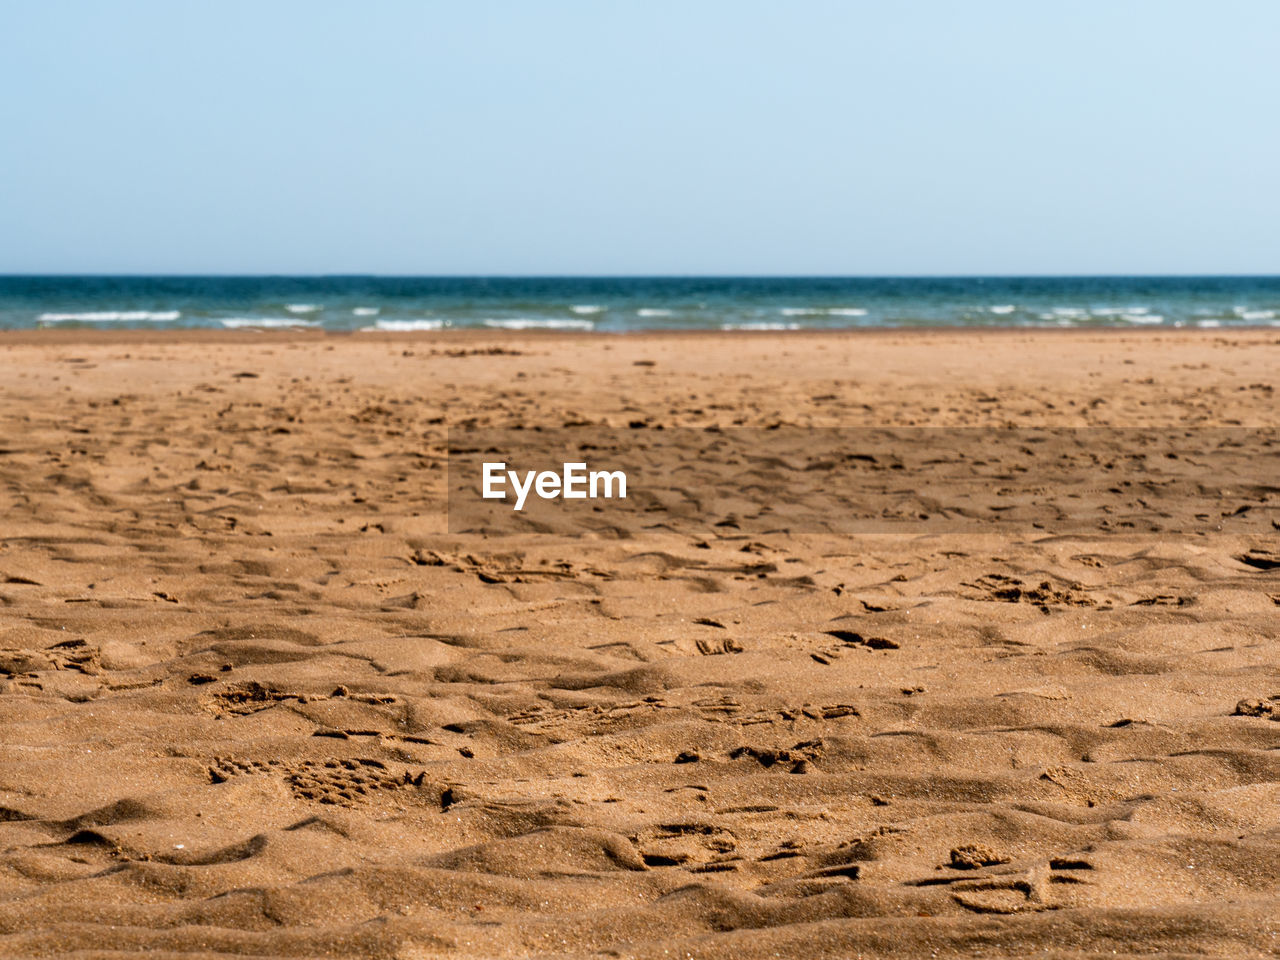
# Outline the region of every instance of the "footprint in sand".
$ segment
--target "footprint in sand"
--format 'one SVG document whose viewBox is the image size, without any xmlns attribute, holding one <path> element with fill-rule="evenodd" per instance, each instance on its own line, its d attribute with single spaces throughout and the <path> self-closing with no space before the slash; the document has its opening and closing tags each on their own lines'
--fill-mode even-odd
<svg viewBox="0 0 1280 960">
<path fill-rule="evenodd" d="M 858 632 L 846 630 L 830 630 L 823 632 L 823 636 L 830 637 L 840 642 L 825 646 L 816 652 L 810 652 L 810 658 L 823 665 L 829 665 L 851 649 L 886 650 L 900 649 L 900 645 L 895 641 L 887 638 L 866 636 Z"/>
<path fill-rule="evenodd" d="M 652 827 L 631 838 L 639 847 L 644 864 L 651 867 L 667 867 L 678 866 L 697 873 L 737 870 L 741 858 L 734 853 L 737 847 L 737 838 L 729 829 L 705 823 L 667 823 Z"/>
<path fill-rule="evenodd" d="M 1269 697 L 1254 699 L 1243 699 L 1238 702 L 1232 715 L 1239 716 L 1268 718 L 1274 721 L 1280 721 L 1280 694 L 1276 694 Z"/>
<path fill-rule="evenodd" d="M 371 799 L 379 792 L 421 787 L 426 775 L 421 772 L 415 776 L 407 771 L 397 777 L 380 761 L 366 758 L 318 761 L 305 761 L 289 764 L 279 760 L 259 761 L 227 757 L 215 759 L 208 769 L 209 781 L 214 784 L 224 783 L 235 777 L 250 776 L 280 776 L 297 799 L 330 805 L 353 806 L 361 800 Z"/>
</svg>

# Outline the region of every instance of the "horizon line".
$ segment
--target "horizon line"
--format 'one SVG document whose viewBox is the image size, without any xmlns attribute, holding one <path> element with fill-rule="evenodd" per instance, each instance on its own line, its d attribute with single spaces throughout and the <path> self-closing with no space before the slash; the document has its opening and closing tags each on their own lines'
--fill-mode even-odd
<svg viewBox="0 0 1280 960">
<path fill-rule="evenodd" d="M 0 272 L 0 280 L 36 278 L 47 279 L 102 278 L 220 279 L 478 279 L 489 280 L 548 279 L 556 280 L 623 279 L 791 280 L 866 280 L 991 279 L 995 280 L 1046 279 L 1280 279 L 1280 273 L 1005 273 L 868 273 L 848 274 L 806 273 L 784 274 L 758 273 L 492 273 L 370 273 L 366 272 L 298 273 L 171 272 L 157 273 L 133 272 Z"/>
</svg>

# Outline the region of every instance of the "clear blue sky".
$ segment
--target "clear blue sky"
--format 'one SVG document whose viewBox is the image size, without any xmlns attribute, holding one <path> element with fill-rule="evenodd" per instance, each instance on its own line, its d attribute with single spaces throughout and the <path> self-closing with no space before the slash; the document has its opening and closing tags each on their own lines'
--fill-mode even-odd
<svg viewBox="0 0 1280 960">
<path fill-rule="evenodd" d="M 1008 0 L 787 0 L 451 0 L 110 0 L 0 0 L 0 272 L 763 274 L 1275 273 L 1280 270 L 1280 3 L 1270 0 Z"/>
</svg>

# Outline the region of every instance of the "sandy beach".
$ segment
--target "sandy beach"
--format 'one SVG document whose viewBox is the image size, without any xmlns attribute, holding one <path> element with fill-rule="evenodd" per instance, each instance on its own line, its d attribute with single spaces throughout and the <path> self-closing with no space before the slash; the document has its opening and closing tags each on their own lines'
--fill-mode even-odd
<svg viewBox="0 0 1280 960">
<path fill-rule="evenodd" d="M 592 335 L 474 332 L 417 335 L 68 330 L 0 333 L 0 956 L 207 957 L 884 957 L 1277 956 L 1280 946 L 1280 484 L 1243 492 L 1219 476 L 1221 509 L 1205 532 L 875 534 L 650 531 L 632 517 L 611 536 L 451 534 L 445 509 L 449 430 L 467 426 L 822 427 L 1277 427 L 1280 331 L 991 330 Z"/>
</svg>

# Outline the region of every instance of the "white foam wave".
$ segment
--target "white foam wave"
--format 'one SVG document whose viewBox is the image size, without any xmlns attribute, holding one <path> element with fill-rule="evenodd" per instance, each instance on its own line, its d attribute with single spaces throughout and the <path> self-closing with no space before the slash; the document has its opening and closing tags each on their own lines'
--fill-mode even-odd
<svg viewBox="0 0 1280 960">
<path fill-rule="evenodd" d="M 572 305 L 570 308 L 573 313 L 581 315 L 592 315 L 604 312 L 606 307 L 598 305 Z"/>
<path fill-rule="evenodd" d="M 1096 308 L 1090 311 L 1091 315 L 1099 317 L 1118 317 L 1127 318 L 1144 315 L 1149 313 L 1149 308 L 1145 307 L 1132 307 L 1126 308 L 1104 307 L 1102 308 Z"/>
<path fill-rule="evenodd" d="M 379 314 L 381 308 L 375 307 L 357 307 L 352 309 L 352 314 L 355 316 L 367 317 L 368 316 L 375 316 Z"/>
<path fill-rule="evenodd" d="M 285 308 L 288 312 L 296 314 L 303 314 L 316 312 L 322 309 L 321 305 L 313 304 L 287 304 Z"/>
<path fill-rule="evenodd" d="M 360 328 L 361 332 L 379 331 L 384 332 L 408 332 L 441 330 L 445 325 L 445 321 L 441 319 L 417 319 L 413 320 L 378 320 L 373 326 Z"/>
<path fill-rule="evenodd" d="M 1100 308 L 1091 310 L 1061 307 L 1038 315 L 1041 320 L 1055 321 L 1058 325 L 1069 326 L 1076 321 L 1085 320 L 1091 317 L 1102 319 L 1113 319 L 1136 324 L 1162 324 L 1165 319 L 1162 315 L 1150 314 L 1147 308 Z"/>
<path fill-rule="evenodd" d="M 167 322 L 180 319 L 181 311 L 99 311 L 76 313 L 44 313 L 38 319 L 43 322 Z"/>
<path fill-rule="evenodd" d="M 798 330 L 802 327 L 798 323 L 760 322 L 746 322 L 744 323 L 721 323 L 721 330 L 728 331 L 781 331 Z"/>
<path fill-rule="evenodd" d="M 822 308 L 798 307 L 786 307 L 778 310 L 783 316 L 863 316 L 867 315 L 867 310 L 860 308 L 844 307 Z"/>
<path fill-rule="evenodd" d="M 591 320 L 568 319 L 554 319 L 514 318 L 512 319 L 487 319 L 482 322 L 487 327 L 514 330 L 543 329 L 584 330 L 590 331 L 594 329 L 594 324 Z"/>
<path fill-rule="evenodd" d="M 1221 321 L 1214 319 L 1207 319 L 1205 320 L 1200 320 L 1196 321 L 1196 326 L 1202 328 L 1217 328 L 1222 326 Z"/>
<path fill-rule="evenodd" d="M 284 328 L 314 327 L 319 325 L 318 321 L 311 321 L 285 318 L 238 317 L 234 318 L 224 318 L 219 321 L 223 327 L 231 329 L 252 328 L 261 328 L 265 329 Z"/>
<path fill-rule="evenodd" d="M 1241 319 L 1249 321 L 1266 320 L 1276 319 L 1278 313 L 1274 310 L 1239 310 L 1235 312 Z"/>
<path fill-rule="evenodd" d="M 638 316 L 645 317 L 668 317 L 673 315 L 673 311 L 668 309 L 652 308 L 639 308 L 636 312 Z"/>
<path fill-rule="evenodd" d="M 1014 305 L 995 305 L 988 308 L 989 312 L 993 314 L 1004 315 L 1012 313 L 1016 310 Z"/>
</svg>

